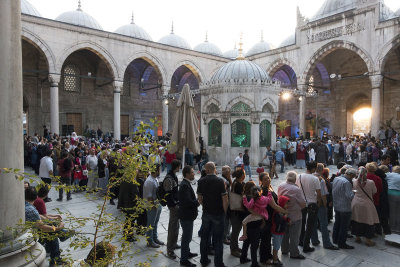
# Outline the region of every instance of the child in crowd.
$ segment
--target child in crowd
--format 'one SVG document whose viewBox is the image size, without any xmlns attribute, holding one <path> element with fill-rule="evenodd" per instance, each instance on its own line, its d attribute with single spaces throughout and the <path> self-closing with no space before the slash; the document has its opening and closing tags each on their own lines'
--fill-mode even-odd
<svg viewBox="0 0 400 267">
<path fill-rule="evenodd" d="M 264 172 L 264 169 L 261 162 L 260 164 L 259 162 L 258 166 L 259 166 L 256 171 L 258 174 L 259 175 Z"/>
<path fill-rule="evenodd" d="M 277 173 L 276 170 L 276 152 L 274 151 L 272 151 L 272 159 L 270 171 L 269 176 L 270 176 L 272 180 L 274 177 L 278 179 L 279 178 Z"/>
<path fill-rule="evenodd" d="M 254 186 L 251 190 L 251 196 L 243 196 L 243 204 L 247 209 L 251 209 L 255 212 L 246 217 L 242 222 L 243 228 L 243 235 L 238 240 L 243 241 L 247 239 L 247 223 L 254 221 L 262 220 L 264 218 L 268 221 L 268 213 L 266 208 L 272 197 L 271 193 L 268 193 L 268 196 L 262 196 L 262 189 L 258 186 Z"/>
<path fill-rule="evenodd" d="M 275 210 L 272 216 L 272 227 L 271 229 L 273 241 L 273 265 L 278 266 L 283 266 L 278 257 L 278 252 L 281 246 L 286 227 L 290 220 L 287 216 L 276 211 Z M 290 200 L 288 197 L 284 196 L 280 196 L 278 200 L 278 205 L 284 209 L 288 209 L 288 203 Z"/>
</svg>

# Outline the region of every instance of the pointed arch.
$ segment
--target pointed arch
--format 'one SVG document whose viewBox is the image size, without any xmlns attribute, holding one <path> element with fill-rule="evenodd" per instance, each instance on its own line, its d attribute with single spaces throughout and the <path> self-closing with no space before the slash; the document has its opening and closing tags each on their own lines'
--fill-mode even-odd
<svg viewBox="0 0 400 267">
<path fill-rule="evenodd" d="M 248 105 L 252 111 L 256 111 L 254 103 L 249 99 L 242 96 L 238 96 L 240 97 L 237 97 L 228 102 L 227 107 L 226 105 L 225 111 L 229 112 L 234 105 L 240 102 L 242 102 Z"/>
<path fill-rule="evenodd" d="M 199 84 L 205 82 L 206 80 L 203 71 L 197 66 L 199 65 L 193 62 L 194 61 L 187 60 L 183 60 L 176 63 L 173 68 L 172 71 L 169 76 L 171 80 L 176 70 L 183 65 L 184 66 L 188 68 L 195 76 L 199 83 Z"/>
<path fill-rule="evenodd" d="M 375 69 L 376 73 L 378 71 L 381 73 L 383 73 L 387 61 L 390 54 L 393 50 L 394 49 L 400 46 L 400 35 L 397 35 L 397 36 L 393 38 L 383 46 L 378 55 L 375 62 Z"/>
<path fill-rule="evenodd" d="M 81 41 L 74 44 L 63 50 L 60 56 L 57 60 L 56 71 L 57 73 L 61 73 L 62 68 L 65 61 L 70 55 L 76 51 L 86 49 L 94 53 L 102 59 L 108 67 L 112 75 L 115 79 L 120 78 L 120 74 L 115 60 L 109 52 L 103 47 L 94 42 L 90 41 Z"/>
<path fill-rule="evenodd" d="M 160 60 L 154 55 L 146 51 L 138 51 L 127 57 L 127 58 L 122 65 L 120 69 L 120 73 L 123 75 L 130 64 L 131 63 L 135 60 L 141 58 L 150 64 L 158 73 L 161 77 L 162 81 L 161 82 L 161 84 L 169 85 L 169 80 L 165 78 L 167 77 L 166 70 L 164 66 Z"/>
<path fill-rule="evenodd" d="M 27 29 L 23 27 L 22 28 L 22 39 L 25 40 L 36 47 L 38 49 L 43 52 L 46 58 L 48 64 L 49 72 L 52 73 L 60 73 L 56 71 L 56 59 L 54 54 L 49 45 L 42 40 L 39 36 L 33 33 Z"/>
<path fill-rule="evenodd" d="M 312 74 L 311 71 L 315 66 L 318 61 L 323 58 L 327 55 L 336 50 L 341 49 L 346 49 L 352 51 L 358 55 L 363 61 L 366 65 L 367 68 L 370 73 L 373 73 L 374 69 L 374 63 L 372 59 L 368 53 L 359 47 L 355 44 L 351 42 L 340 40 L 330 42 L 323 46 L 315 52 L 309 60 L 303 72 L 302 77 L 307 82 Z"/>
<path fill-rule="evenodd" d="M 264 108 L 268 107 L 271 111 L 272 112 L 278 112 L 278 106 L 274 100 L 272 98 L 268 97 L 266 98 L 262 101 L 262 105 L 261 109 L 264 113 Z"/>
<path fill-rule="evenodd" d="M 266 71 L 271 79 L 275 73 L 281 68 L 286 65 L 290 67 L 294 72 L 296 75 L 297 77 L 298 68 L 295 63 L 286 58 L 281 58 L 277 59 L 269 65 L 266 69 Z"/>
<path fill-rule="evenodd" d="M 203 106 L 203 111 L 201 112 L 206 113 L 210 112 L 209 111 L 209 106 L 213 104 L 217 106 L 220 111 L 222 110 L 222 108 L 220 102 L 214 98 L 212 98 L 206 102 Z"/>
</svg>

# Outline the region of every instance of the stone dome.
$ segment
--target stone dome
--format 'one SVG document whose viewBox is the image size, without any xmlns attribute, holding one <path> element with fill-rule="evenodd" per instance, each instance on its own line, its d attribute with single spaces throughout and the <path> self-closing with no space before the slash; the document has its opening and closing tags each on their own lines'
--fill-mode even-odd
<svg viewBox="0 0 400 267">
<path fill-rule="evenodd" d="M 222 52 L 215 44 L 208 42 L 208 39 L 206 34 L 206 38 L 204 42 L 197 45 L 194 49 L 196 51 L 204 53 L 218 56 L 222 56 Z"/>
<path fill-rule="evenodd" d="M 78 9 L 77 10 L 65 12 L 60 15 L 56 18 L 56 20 L 67 23 L 85 27 L 99 30 L 103 30 L 101 26 L 93 17 L 86 13 L 82 11 L 81 6 L 79 1 Z"/>
<path fill-rule="evenodd" d="M 178 35 L 174 34 L 174 28 L 172 23 L 172 27 L 171 32 L 170 34 L 163 37 L 157 42 L 168 45 L 182 48 L 187 49 L 191 49 L 190 45 L 187 42 L 187 41 Z"/>
<path fill-rule="evenodd" d="M 250 61 L 243 59 L 238 59 L 233 61 L 232 61 L 225 64 L 220 68 L 217 71 L 211 78 L 211 82 L 218 82 L 218 81 L 222 82 L 234 79 L 234 80 L 239 79 L 249 80 L 254 79 L 263 81 L 269 79 L 269 77 L 265 70 L 264 70 L 258 65 Z"/>
<path fill-rule="evenodd" d="M 234 49 L 230 50 L 227 51 L 223 53 L 223 56 L 227 58 L 234 59 L 235 59 L 239 56 L 239 52 L 237 48 L 236 49 L 236 45 L 235 43 Z"/>
<path fill-rule="evenodd" d="M 272 45 L 264 41 L 263 38 L 262 38 L 260 42 L 254 45 L 246 54 L 246 56 L 250 56 L 265 52 L 270 50 L 273 49 Z"/>
<path fill-rule="evenodd" d="M 120 35 L 125 35 L 131 37 L 152 41 L 152 39 L 150 35 L 142 28 L 134 23 L 133 16 L 130 24 L 127 24 L 120 27 L 116 30 L 115 29 L 115 33 L 122 34 Z"/>
<path fill-rule="evenodd" d="M 21 13 L 33 16 L 41 17 L 41 15 L 37 10 L 31 3 L 26 0 L 21 0 Z"/>
<path fill-rule="evenodd" d="M 295 33 L 291 35 L 284 40 L 279 46 L 279 47 L 283 47 L 295 44 L 296 42 L 296 37 Z"/>
<path fill-rule="evenodd" d="M 325 0 L 321 7 L 317 12 L 309 21 L 313 21 L 328 17 L 333 15 L 347 11 L 355 8 L 356 6 L 356 0 Z"/>
</svg>

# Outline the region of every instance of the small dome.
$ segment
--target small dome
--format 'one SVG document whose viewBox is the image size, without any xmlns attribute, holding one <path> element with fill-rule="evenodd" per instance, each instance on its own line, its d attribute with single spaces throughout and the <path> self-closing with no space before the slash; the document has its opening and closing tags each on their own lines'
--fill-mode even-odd
<svg viewBox="0 0 400 267">
<path fill-rule="evenodd" d="M 279 46 L 279 47 L 283 47 L 291 45 L 296 44 L 296 37 L 295 33 L 291 35 L 284 40 Z"/>
<path fill-rule="evenodd" d="M 157 42 L 168 45 L 182 48 L 187 49 L 191 49 L 190 45 L 188 44 L 186 40 L 179 36 L 175 34 L 174 33 L 174 28 L 172 23 L 172 27 L 171 32 L 170 34 L 163 37 Z"/>
<path fill-rule="evenodd" d="M 400 7 L 395 13 L 396 16 L 400 16 Z"/>
<path fill-rule="evenodd" d="M 152 41 L 152 39 L 150 35 L 142 28 L 134 23 L 133 16 L 130 24 L 127 24 L 122 26 L 118 28 L 115 32 L 116 33 L 132 37 L 146 40 L 151 41 Z"/>
<path fill-rule="evenodd" d="M 236 43 L 234 49 L 230 50 L 227 51 L 223 53 L 223 56 L 227 58 L 234 59 L 235 59 L 239 56 L 239 52 L 237 48 L 236 47 Z"/>
<path fill-rule="evenodd" d="M 41 17 L 41 15 L 37 10 L 31 3 L 26 0 L 21 0 L 21 13 L 33 16 Z"/>
<path fill-rule="evenodd" d="M 86 13 L 82 11 L 81 6 L 79 1 L 78 9 L 77 10 L 65 12 L 60 15 L 56 18 L 56 20 L 67 23 L 85 27 L 99 30 L 103 30 L 101 26 L 93 17 Z"/>
<path fill-rule="evenodd" d="M 265 80 L 269 79 L 269 77 L 265 70 L 264 70 L 258 65 L 250 61 L 238 59 L 227 63 L 220 68 L 218 70 L 212 77 L 211 82 L 221 81 L 225 81 L 233 79 L 244 79 L 249 80 L 253 79 L 260 80 Z"/>
<path fill-rule="evenodd" d="M 337 14 L 353 9 L 356 7 L 356 0 L 325 0 L 325 1 L 321 7 L 318 11 L 310 20 L 310 21 L 314 21 L 331 16 Z"/>
<path fill-rule="evenodd" d="M 206 38 L 204 42 L 200 44 L 199 44 L 193 49 L 196 51 L 204 53 L 218 56 L 222 56 L 222 52 L 217 46 L 213 44 L 208 42 L 208 39 L 206 34 Z"/>
<path fill-rule="evenodd" d="M 263 40 L 261 40 L 261 41 L 253 46 L 246 54 L 246 56 L 250 56 L 265 52 L 271 50 L 273 48 L 272 45 L 271 45 Z"/>
</svg>

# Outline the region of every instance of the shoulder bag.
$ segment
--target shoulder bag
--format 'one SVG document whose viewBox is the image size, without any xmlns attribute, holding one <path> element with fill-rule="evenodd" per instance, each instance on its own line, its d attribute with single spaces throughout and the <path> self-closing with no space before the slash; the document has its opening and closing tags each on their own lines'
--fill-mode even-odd
<svg viewBox="0 0 400 267">
<path fill-rule="evenodd" d="M 231 187 L 231 189 L 229 192 L 229 202 L 230 210 L 235 211 L 245 211 L 245 209 L 243 203 L 243 199 L 242 195 L 238 194 L 233 191 L 235 186 L 236 182 L 234 182 Z"/>
<path fill-rule="evenodd" d="M 357 181 L 359 185 L 359 186 L 364 193 L 368 198 L 368 200 L 369 198 L 374 205 L 375 205 L 375 204 L 372 198 L 366 193 L 364 189 L 361 185 L 359 181 L 357 179 Z"/>
</svg>

